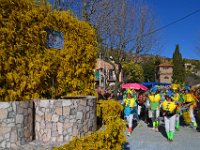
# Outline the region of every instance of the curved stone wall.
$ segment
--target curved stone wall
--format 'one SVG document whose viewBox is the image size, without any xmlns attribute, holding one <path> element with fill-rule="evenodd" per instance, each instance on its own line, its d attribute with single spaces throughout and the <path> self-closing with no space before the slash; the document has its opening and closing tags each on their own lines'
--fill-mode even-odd
<svg viewBox="0 0 200 150">
<path fill-rule="evenodd" d="M 96 98 L 91 96 L 86 96 L 88 97 L 67 97 L 63 99 L 53 100 L 35 100 L 35 135 L 36 135 L 35 139 L 44 142 L 50 142 L 61 143 L 66 142 L 70 140 L 75 136 L 79 137 L 88 133 L 92 131 L 96 131 Z"/>
<path fill-rule="evenodd" d="M 31 102 L 0 102 L 0 149 L 3 149 L 17 146 L 18 145 L 24 144 L 28 142 L 32 141 L 33 131 L 33 103 Z"/>
</svg>

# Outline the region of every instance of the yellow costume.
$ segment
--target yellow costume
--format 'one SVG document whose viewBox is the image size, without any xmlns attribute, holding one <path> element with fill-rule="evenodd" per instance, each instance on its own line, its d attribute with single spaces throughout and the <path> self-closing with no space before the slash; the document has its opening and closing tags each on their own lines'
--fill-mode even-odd
<svg viewBox="0 0 200 150">
<path fill-rule="evenodd" d="M 175 103 L 176 102 L 170 102 L 166 100 L 162 103 L 162 108 L 163 110 L 168 112 L 171 113 L 175 113 L 175 110 L 177 106 Z"/>
</svg>

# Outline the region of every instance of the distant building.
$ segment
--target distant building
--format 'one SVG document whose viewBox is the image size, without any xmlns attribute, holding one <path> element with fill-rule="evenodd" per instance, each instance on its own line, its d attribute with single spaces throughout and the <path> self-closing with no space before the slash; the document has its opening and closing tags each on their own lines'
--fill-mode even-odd
<svg viewBox="0 0 200 150">
<path fill-rule="evenodd" d="M 173 65 L 170 64 L 166 62 L 167 63 L 163 63 L 158 66 L 157 71 L 158 82 L 165 83 L 172 83 L 173 69 Z"/>
<path fill-rule="evenodd" d="M 96 77 L 95 79 L 96 85 L 104 87 L 106 87 L 106 85 L 114 85 L 116 80 L 116 76 L 113 66 L 109 63 L 103 60 L 98 58 L 96 63 L 95 72 L 95 77 Z M 122 71 L 119 76 L 119 82 L 122 82 Z M 115 63 L 115 67 L 118 69 L 117 63 L 116 65 Z"/>
<path fill-rule="evenodd" d="M 189 72 L 194 73 L 195 65 L 193 65 L 190 63 L 185 63 L 185 70 L 187 71 L 191 71 Z"/>
</svg>

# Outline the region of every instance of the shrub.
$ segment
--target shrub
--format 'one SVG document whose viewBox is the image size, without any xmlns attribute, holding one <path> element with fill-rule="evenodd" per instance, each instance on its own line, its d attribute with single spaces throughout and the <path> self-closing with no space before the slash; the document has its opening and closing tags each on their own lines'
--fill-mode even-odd
<svg viewBox="0 0 200 150">
<path fill-rule="evenodd" d="M 97 43 L 95 31 L 89 24 L 83 21 L 80 21 L 72 16 L 69 11 L 53 11 L 50 5 L 44 5 L 36 6 L 34 2 L 30 0 L 1 0 L 0 7 L 0 85 L 0 101 L 29 100 L 33 98 L 40 98 L 59 97 L 62 95 L 83 95 L 94 94 L 94 71 L 93 73 L 96 61 Z M 62 50 L 45 48 L 46 40 L 46 27 L 47 27 L 53 30 L 64 32 L 64 47 Z M 55 84 L 51 84 L 53 80 Z"/>
</svg>

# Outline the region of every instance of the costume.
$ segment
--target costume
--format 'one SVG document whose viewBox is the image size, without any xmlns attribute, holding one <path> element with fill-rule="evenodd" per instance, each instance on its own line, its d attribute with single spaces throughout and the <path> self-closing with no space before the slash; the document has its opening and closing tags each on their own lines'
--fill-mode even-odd
<svg viewBox="0 0 200 150">
<path fill-rule="evenodd" d="M 196 105 L 196 100 L 194 95 L 190 93 L 189 92 L 188 94 L 189 90 L 185 90 L 187 91 L 183 97 L 184 101 L 184 105 L 186 106 L 188 111 L 189 111 L 190 122 L 191 122 L 193 127 L 197 127 L 196 118 L 195 120 L 194 113 L 194 108 Z"/>
<path fill-rule="evenodd" d="M 137 100 L 135 96 L 133 96 L 133 91 L 129 90 L 127 92 L 128 95 L 130 94 L 132 96 L 127 96 L 128 97 L 124 98 L 122 104 L 125 105 L 124 110 L 124 116 L 128 123 L 128 135 L 129 137 L 132 132 L 132 124 L 133 118 L 135 113 L 137 113 L 137 108 L 136 110 L 137 104 Z"/>
<path fill-rule="evenodd" d="M 174 92 L 173 97 L 172 95 L 172 100 L 177 104 L 176 117 L 175 115 L 176 121 L 176 130 L 179 130 L 180 124 L 180 118 L 181 108 L 181 104 L 183 101 L 183 100 L 178 92 Z"/>
<path fill-rule="evenodd" d="M 153 89 L 149 95 L 148 97 L 150 105 L 149 116 L 152 120 L 153 124 L 153 130 L 154 128 L 157 132 L 158 130 L 159 123 L 158 118 L 160 113 L 160 109 L 159 107 L 161 99 L 161 95 L 157 92 L 157 89 Z"/>
<path fill-rule="evenodd" d="M 165 99 L 167 100 L 163 100 L 165 101 L 161 104 L 161 107 L 163 111 L 164 120 L 165 124 L 165 129 L 167 136 L 168 140 L 172 141 L 174 136 L 175 127 L 175 123 L 176 111 L 177 106 L 174 101 L 168 100 L 171 99 L 172 93 L 168 92 L 166 97 L 169 97 Z"/>
</svg>

